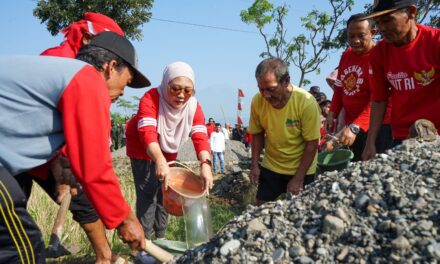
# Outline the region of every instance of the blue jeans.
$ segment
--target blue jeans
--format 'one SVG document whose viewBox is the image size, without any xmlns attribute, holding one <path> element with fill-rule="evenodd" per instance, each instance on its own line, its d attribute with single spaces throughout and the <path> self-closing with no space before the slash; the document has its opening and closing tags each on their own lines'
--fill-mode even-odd
<svg viewBox="0 0 440 264">
<path fill-rule="evenodd" d="M 217 156 L 220 161 L 220 165 L 221 173 L 224 173 L 224 156 L 223 152 L 212 152 L 213 158 L 213 170 L 215 174 L 217 170 Z"/>
</svg>

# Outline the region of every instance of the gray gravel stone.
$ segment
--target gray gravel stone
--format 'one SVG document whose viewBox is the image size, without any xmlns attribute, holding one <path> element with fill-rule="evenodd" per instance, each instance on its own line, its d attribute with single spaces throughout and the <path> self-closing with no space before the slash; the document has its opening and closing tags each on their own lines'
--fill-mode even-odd
<svg viewBox="0 0 440 264">
<path fill-rule="evenodd" d="M 182 263 L 354 263 L 440 263 L 440 139 L 432 143 L 424 143 L 414 142 L 396 147 L 378 158 L 365 162 L 353 162 L 346 170 L 323 173 L 301 193 L 295 196 L 287 195 L 285 199 L 267 203 L 259 207 L 249 205 L 243 213 L 232 220 L 208 242 L 187 252 L 175 262 Z M 234 185 L 233 179 L 224 184 Z M 230 241 L 236 241 L 231 249 Z"/>
<path fill-rule="evenodd" d="M 236 240 L 231 240 L 226 243 L 220 248 L 220 252 L 222 256 L 226 256 L 230 253 L 234 251 L 240 247 L 240 241 Z"/>
<path fill-rule="evenodd" d="M 330 215 L 326 215 L 324 219 L 323 226 L 323 231 L 324 233 L 331 234 L 337 237 L 338 237 L 343 234 L 344 230 L 344 222 L 340 218 Z"/>
</svg>

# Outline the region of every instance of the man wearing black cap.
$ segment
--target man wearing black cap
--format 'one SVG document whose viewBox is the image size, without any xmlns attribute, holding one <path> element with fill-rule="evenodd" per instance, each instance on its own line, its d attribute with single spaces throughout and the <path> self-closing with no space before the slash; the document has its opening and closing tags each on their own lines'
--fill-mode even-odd
<svg viewBox="0 0 440 264">
<path fill-rule="evenodd" d="M 422 25 L 416 23 L 417 10 L 416 5 L 416 0 L 377 0 L 374 5 L 372 14 L 363 19 L 373 18 L 374 19 L 383 38 L 371 51 L 371 62 L 370 83 L 373 90 L 373 101 L 371 106 L 370 125 L 366 146 L 362 156 L 364 160 L 373 158 L 376 152 L 374 143 L 379 131 L 389 97 L 392 104 L 391 123 L 392 132 L 395 146 L 408 136 L 410 126 L 418 119 L 428 119 L 440 130 L 440 116 L 437 109 L 440 104 L 440 30 Z"/>
<path fill-rule="evenodd" d="M 124 199 L 112 166 L 111 155 L 108 147 L 110 126 L 110 103 L 122 95 L 126 85 L 135 88 L 150 86 L 150 82 L 138 69 L 134 47 L 126 38 L 111 32 L 103 32 L 97 36 L 86 46 L 81 49 L 76 60 L 63 58 L 32 56 L 12 56 L 0 57 L 0 111 L 2 115 L 0 126 L 0 203 L 0 231 L 3 237 L 0 241 L 0 263 L 44 263 L 44 244 L 37 226 L 25 209 L 25 197 L 13 176 L 45 163 L 56 155 L 58 149 L 65 143 L 72 172 L 97 211 L 106 227 L 110 229 L 117 228 L 120 238 L 134 249 L 141 250 L 145 248 L 145 243 L 141 225 Z"/>
<path fill-rule="evenodd" d="M 310 93 L 316 98 L 320 92 L 320 87 L 318 86 L 312 86 L 309 91 L 309 93 Z"/>
</svg>

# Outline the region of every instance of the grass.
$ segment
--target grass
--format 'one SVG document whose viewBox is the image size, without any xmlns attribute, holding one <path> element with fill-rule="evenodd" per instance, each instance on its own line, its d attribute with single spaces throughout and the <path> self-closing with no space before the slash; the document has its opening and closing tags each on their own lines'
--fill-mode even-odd
<svg viewBox="0 0 440 264">
<path fill-rule="evenodd" d="M 74 254 L 73 255 L 63 259 L 62 262 L 75 263 L 82 263 L 93 262 L 93 250 L 84 232 L 79 225 L 73 219 L 69 211 L 64 225 L 61 243 Z M 28 210 L 30 214 L 34 219 L 42 232 L 44 240 L 47 246 L 49 240 L 50 234 L 58 208 L 59 208 L 36 183 L 34 186 L 31 197 L 28 203 Z M 118 168 L 116 171 L 125 198 L 134 212 L 135 208 L 135 192 L 133 179 L 129 163 L 127 159 L 121 159 L 114 163 Z M 220 229 L 230 220 L 236 215 L 240 213 L 238 210 L 224 205 L 216 204 L 211 202 L 210 205 L 214 233 Z M 183 217 L 170 216 L 167 227 L 166 238 L 170 240 L 174 240 L 185 241 L 185 227 Z M 113 252 L 120 255 L 126 256 L 130 254 L 130 250 L 128 246 L 120 241 L 114 230 L 107 230 L 106 235 Z"/>
</svg>

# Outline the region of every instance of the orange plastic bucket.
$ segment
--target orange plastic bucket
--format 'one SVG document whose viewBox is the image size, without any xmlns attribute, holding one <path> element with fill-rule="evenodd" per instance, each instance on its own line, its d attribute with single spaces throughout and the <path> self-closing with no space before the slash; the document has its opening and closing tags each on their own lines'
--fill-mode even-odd
<svg viewBox="0 0 440 264">
<path fill-rule="evenodd" d="M 164 185 L 162 185 L 163 199 L 163 205 L 166 211 L 170 214 L 177 216 L 183 216 L 183 211 L 182 206 L 184 197 L 196 199 L 201 197 L 206 194 L 203 188 L 203 184 L 201 178 L 188 169 L 177 167 L 170 167 L 170 173 L 168 176 L 168 189 L 166 190 L 164 189 Z"/>
</svg>

